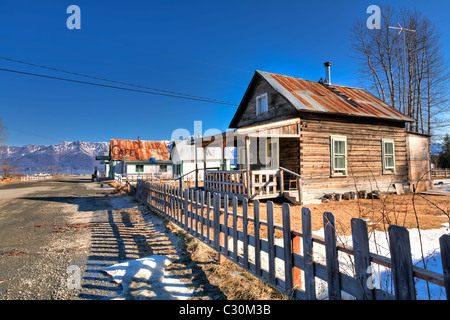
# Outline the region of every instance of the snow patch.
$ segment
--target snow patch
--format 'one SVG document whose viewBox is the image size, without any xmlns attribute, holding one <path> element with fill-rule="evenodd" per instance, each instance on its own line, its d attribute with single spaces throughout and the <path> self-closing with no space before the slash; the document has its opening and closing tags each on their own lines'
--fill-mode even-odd
<svg viewBox="0 0 450 320">
<path fill-rule="evenodd" d="M 106 273 L 117 283 L 121 284 L 122 290 L 119 295 L 112 299 L 134 299 L 138 300 L 142 299 L 163 300 L 183 300 L 188 298 L 193 295 L 194 290 L 189 288 L 188 286 L 181 278 L 174 275 L 166 269 L 174 260 L 167 256 L 159 255 L 152 255 L 152 256 L 131 260 L 116 264 L 101 270 Z"/>
<path fill-rule="evenodd" d="M 408 229 L 410 237 L 412 261 L 415 266 L 442 274 L 443 273 L 442 266 L 439 239 L 442 235 L 449 233 L 449 223 L 444 223 L 442 229 L 420 230 L 420 234 L 418 228 Z M 439 300 L 446 299 L 444 288 L 434 284 L 415 278 L 415 283 L 417 299 L 422 300 Z M 391 269 L 372 263 L 372 273 L 373 287 L 392 293 Z M 370 252 L 390 258 L 390 254 L 387 233 L 380 231 L 376 231 L 369 234 L 369 238 Z M 339 263 L 339 271 L 350 276 L 355 277 L 354 264 L 354 257 L 345 253 L 339 251 L 338 255 Z M 314 262 L 326 265 L 326 259 L 325 246 L 313 244 L 313 258 Z M 326 282 L 316 277 L 316 293 L 317 299 L 321 300 L 328 299 L 327 285 Z M 285 276 L 283 260 L 276 258 L 275 261 L 276 277 L 284 280 Z M 352 236 L 341 236 L 337 235 L 337 241 L 348 247 L 352 247 Z M 262 251 L 260 255 L 262 269 L 268 271 L 268 254 Z M 249 246 L 248 252 L 250 261 L 254 263 L 255 259 L 254 246 Z M 313 232 L 313 235 L 324 237 L 324 228 Z M 243 256 L 243 243 L 238 240 L 238 253 Z M 275 246 L 283 248 L 283 239 L 275 239 Z M 355 299 L 350 295 L 342 292 L 342 299 Z M 233 252 L 233 239 L 229 238 L 229 250 Z M 302 272 L 302 282 L 304 285 L 305 281 Z M 422 260 L 422 249 L 424 258 Z"/>
</svg>

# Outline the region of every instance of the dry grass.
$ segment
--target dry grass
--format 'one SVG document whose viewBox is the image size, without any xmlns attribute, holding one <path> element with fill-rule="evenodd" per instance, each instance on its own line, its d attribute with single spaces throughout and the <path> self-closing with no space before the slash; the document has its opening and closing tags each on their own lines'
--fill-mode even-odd
<svg viewBox="0 0 450 320">
<path fill-rule="evenodd" d="M 402 226 L 407 228 L 434 229 L 442 228 L 442 224 L 450 222 L 450 196 L 424 195 L 419 194 L 401 195 L 392 194 L 388 195 L 382 195 L 380 199 L 341 200 L 318 204 L 309 204 L 305 206 L 311 209 L 312 217 L 312 231 L 323 229 L 323 212 L 331 212 L 335 215 L 336 230 L 339 235 L 351 235 L 351 218 L 361 218 L 367 221 L 369 231 L 386 231 L 391 224 Z M 290 205 L 291 229 L 302 230 L 301 210 L 304 206 L 294 205 Z M 282 226 L 282 202 L 274 202 L 274 223 Z M 260 221 L 267 221 L 267 201 L 260 201 Z M 232 205 L 228 205 L 228 226 L 233 227 Z M 253 219 L 254 203 L 250 201 L 248 209 L 248 218 Z M 262 238 L 267 238 L 267 226 L 260 225 L 260 234 Z M 249 234 L 254 234 L 254 224 L 249 221 L 248 228 Z M 238 218 L 238 230 L 243 230 L 243 220 Z M 275 238 L 281 238 L 283 233 L 279 230 L 275 230 Z M 238 215 L 242 215 L 242 206 L 240 202 L 237 209 Z M 225 223 L 224 218 L 221 214 L 221 224 Z M 211 211 L 209 218 L 213 219 Z"/>
<path fill-rule="evenodd" d="M 113 193 L 116 195 L 119 195 L 128 194 L 128 188 L 126 184 L 121 184 L 117 182 L 113 181 L 108 183 L 109 186 L 115 189 Z"/>
<path fill-rule="evenodd" d="M 282 300 L 287 299 L 287 297 L 227 259 L 223 264 L 219 263 L 218 255 L 216 251 L 204 244 L 181 229 L 170 221 L 167 226 L 172 232 L 176 232 L 183 240 L 185 252 L 184 263 L 193 270 L 193 282 L 196 287 L 201 289 L 201 295 L 192 299 L 235 300 Z"/>
<path fill-rule="evenodd" d="M 314 231 L 323 228 L 323 212 L 332 212 L 335 216 L 337 232 L 342 235 L 346 234 L 351 235 L 351 218 L 364 218 L 373 230 L 386 230 L 390 224 L 394 224 L 408 228 L 432 229 L 441 228 L 443 223 L 449 223 L 450 203 L 450 196 L 436 196 L 416 194 L 414 195 L 392 195 L 382 195 L 380 199 L 343 200 L 319 204 L 304 205 L 311 209 L 312 217 L 312 227 Z M 301 210 L 302 206 L 297 206 L 291 205 L 291 228 L 301 230 Z M 282 224 L 281 204 L 274 204 L 274 217 L 275 223 Z M 266 209 L 266 203 L 260 203 L 260 211 L 265 213 Z"/>
</svg>

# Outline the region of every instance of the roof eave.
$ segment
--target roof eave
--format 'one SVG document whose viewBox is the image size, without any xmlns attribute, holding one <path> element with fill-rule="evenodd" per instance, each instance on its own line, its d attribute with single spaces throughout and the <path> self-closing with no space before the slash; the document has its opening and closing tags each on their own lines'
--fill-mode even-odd
<svg viewBox="0 0 450 320">
<path fill-rule="evenodd" d="M 236 123 L 239 118 L 241 112 L 244 107 L 246 101 L 249 97 L 251 91 L 254 87 L 257 81 L 261 76 L 258 70 L 256 70 L 250 82 L 238 107 L 229 125 L 229 129 L 233 129 L 237 128 Z"/>
<path fill-rule="evenodd" d="M 352 114 L 337 112 L 332 112 L 328 111 L 326 112 L 314 110 L 302 109 L 304 110 L 298 110 L 298 113 L 311 113 L 329 115 L 335 115 L 345 117 L 352 117 L 370 119 L 375 119 L 387 121 L 404 122 L 412 122 L 416 121 L 411 118 L 405 116 L 405 119 L 395 118 L 388 118 L 372 116 L 368 115 Z"/>
</svg>

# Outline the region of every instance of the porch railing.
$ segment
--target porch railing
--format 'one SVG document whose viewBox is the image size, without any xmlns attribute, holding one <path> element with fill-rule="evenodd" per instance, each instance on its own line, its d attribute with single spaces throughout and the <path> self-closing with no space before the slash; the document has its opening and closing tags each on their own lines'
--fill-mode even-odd
<svg viewBox="0 0 450 320">
<path fill-rule="evenodd" d="M 217 170 L 205 170 L 204 186 L 205 190 L 211 190 L 227 194 L 234 194 L 240 196 L 247 196 L 246 171 L 242 170 L 231 171 Z"/>
<path fill-rule="evenodd" d="M 272 170 L 257 170 L 251 171 L 251 191 L 250 198 L 252 199 L 273 198 L 279 196 L 281 191 L 281 184 L 279 183 L 280 169 L 274 169 Z"/>
<path fill-rule="evenodd" d="M 284 173 L 282 169 L 270 169 L 268 170 L 254 170 L 250 171 L 250 186 L 248 186 L 246 171 L 242 170 L 229 171 L 217 170 L 205 171 L 204 188 L 205 190 L 217 192 L 224 194 L 235 195 L 239 197 L 246 197 L 250 199 L 265 199 L 278 197 L 283 192 L 283 178 L 280 176 Z"/>
</svg>

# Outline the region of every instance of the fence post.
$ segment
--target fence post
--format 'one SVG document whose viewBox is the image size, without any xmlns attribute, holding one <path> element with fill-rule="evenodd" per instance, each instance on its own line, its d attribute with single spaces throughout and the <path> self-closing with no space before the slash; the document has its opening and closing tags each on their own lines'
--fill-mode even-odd
<svg viewBox="0 0 450 320">
<path fill-rule="evenodd" d="M 243 210 L 243 260 L 244 258 L 243 264 L 245 269 L 249 268 L 249 264 L 248 263 L 249 259 L 248 254 L 248 246 L 249 242 L 248 235 L 248 200 L 247 198 L 243 198 L 242 202 Z"/>
<path fill-rule="evenodd" d="M 274 234 L 273 211 L 273 202 L 271 201 L 267 201 L 266 205 L 267 211 L 267 222 L 268 244 L 268 265 L 269 271 L 268 269 L 269 282 L 273 284 L 276 284 L 275 261 L 275 255 Z"/>
<path fill-rule="evenodd" d="M 208 191 L 207 190 L 206 197 L 206 213 L 207 219 L 206 217 L 207 231 L 206 229 L 207 235 L 206 233 L 207 240 L 207 244 L 211 244 L 210 231 L 211 226 L 210 221 L 210 215 L 211 197 L 211 193 Z"/>
<path fill-rule="evenodd" d="M 165 198 L 167 211 L 166 213 L 168 217 L 168 219 L 171 219 L 172 212 L 171 203 L 171 186 L 164 184 L 166 186 L 165 189 L 165 194 L 166 194 Z"/>
<path fill-rule="evenodd" d="M 204 241 L 204 227 L 205 221 L 204 216 L 205 210 L 205 191 L 201 191 L 201 216 L 200 220 L 201 230 L 200 237 L 201 235 L 201 240 Z"/>
<path fill-rule="evenodd" d="M 388 229 L 390 245 L 392 269 L 392 273 L 393 277 L 395 298 L 398 300 L 416 300 L 413 272 L 413 268 L 409 235 L 408 230 L 404 227 L 394 225 L 390 225 Z"/>
<path fill-rule="evenodd" d="M 237 218 L 237 198 L 235 195 L 232 199 L 233 215 L 233 251 L 234 255 L 233 256 L 236 263 L 238 263 L 239 262 L 238 257 L 238 237 Z"/>
<path fill-rule="evenodd" d="M 214 246 L 220 257 L 220 195 L 216 193 L 214 194 L 213 203 L 214 203 L 213 208 L 213 215 L 214 221 L 213 219 L 214 231 Z"/>
<path fill-rule="evenodd" d="M 178 221 L 180 226 L 182 225 L 183 205 L 183 191 L 182 187 L 179 187 L 178 192 L 178 207 L 177 211 L 178 217 Z"/>
<path fill-rule="evenodd" d="M 290 213 L 290 207 L 288 203 L 283 203 L 282 208 L 283 232 L 284 259 L 285 267 L 285 293 L 289 296 L 293 294 L 293 288 L 294 284 L 293 279 L 293 263 L 291 230 Z"/>
<path fill-rule="evenodd" d="M 150 189 L 149 188 L 148 198 L 148 202 L 150 205 L 150 207 L 153 207 L 153 202 L 152 204 L 153 198 L 153 185 L 150 181 L 149 185 Z"/>
<path fill-rule="evenodd" d="M 199 197 L 199 191 L 197 188 L 195 191 L 195 200 L 196 202 L 195 209 L 194 224 L 195 222 L 194 228 L 195 232 L 194 233 L 197 238 L 199 234 L 198 230 L 199 216 L 199 202 L 200 198 Z"/>
<path fill-rule="evenodd" d="M 353 242 L 353 251 L 355 267 L 355 274 L 360 283 L 360 295 L 359 299 L 373 300 L 373 285 L 369 288 L 367 283 L 371 276 L 370 266 L 371 264 L 370 260 L 370 256 L 368 236 L 367 225 L 365 221 L 354 217 L 351 221 L 352 236 Z"/>
<path fill-rule="evenodd" d="M 179 194 L 179 190 L 177 186 L 174 186 L 174 191 L 173 195 L 174 199 L 174 219 L 175 223 L 178 223 L 178 204 Z"/>
<path fill-rule="evenodd" d="M 184 216 L 184 227 L 187 232 L 188 230 L 188 221 L 189 203 L 188 205 L 189 197 L 189 190 L 187 187 L 184 191 L 184 206 L 183 210 Z"/>
<path fill-rule="evenodd" d="M 450 235 L 446 234 L 441 236 L 439 240 L 440 242 L 441 255 L 443 271 L 444 281 L 446 293 L 447 300 L 450 300 Z"/>
<path fill-rule="evenodd" d="M 315 281 L 315 271 L 313 257 L 313 248 L 312 231 L 311 214 L 311 210 L 306 207 L 302 207 L 302 229 L 303 247 L 304 267 L 305 289 L 305 298 L 308 300 L 316 300 Z M 298 272 L 296 275 L 295 281 L 298 281 L 299 285 L 301 285 L 301 274 L 300 270 L 298 268 Z M 300 279 L 297 279 L 298 276 Z"/>
<path fill-rule="evenodd" d="M 259 207 L 259 200 L 255 200 L 253 201 L 254 211 L 254 235 L 255 245 L 254 243 L 255 251 L 255 273 L 257 276 L 261 276 L 261 261 L 260 257 L 261 251 L 260 232 L 260 228 Z"/>
<path fill-rule="evenodd" d="M 339 272 L 338 254 L 336 244 L 335 221 L 334 215 L 329 212 L 324 212 L 323 216 L 323 220 L 325 232 L 325 240 L 326 260 L 328 279 L 328 294 L 330 300 L 341 300 L 341 290 Z"/>
<path fill-rule="evenodd" d="M 189 216 L 190 220 L 190 233 L 194 235 L 195 235 L 194 228 L 193 230 L 194 222 L 194 202 L 195 196 L 194 189 L 191 189 L 190 192 L 190 208 L 188 216 Z"/>
<path fill-rule="evenodd" d="M 158 213 L 160 213 L 162 207 L 161 205 L 161 201 L 162 197 L 161 194 L 162 194 L 161 190 L 162 186 L 159 184 L 158 183 L 155 187 L 155 205 L 158 210 Z"/>
<path fill-rule="evenodd" d="M 170 197 L 171 211 L 171 215 L 172 221 L 176 221 L 176 214 L 175 216 L 176 208 L 175 195 L 176 187 L 172 186 L 170 188 Z"/>
<path fill-rule="evenodd" d="M 135 195 L 136 199 L 140 202 L 141 201 L 140 197 L 141 195 L 140 190 L 141 192 L 140 184 L 140 180 L 137 180 L 136 186 L 136 190 Z"/>
<path fill-rule="evenodd" d="M 224 198 L 224 204 L 223 208 L 224 212 L 223 216 L 224 218 L 224 231 L 222 235 L 221 242 L 223 243 L 224 247 L 224 255 L 227 256 L 228 256 L 228 209 L 229 199 L 228 195 L 225 195 Z M 225 262 L 223 258 L 220 263 L 224 263 Z"/>
</svg>

